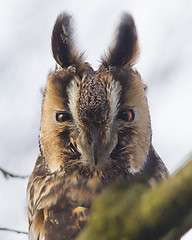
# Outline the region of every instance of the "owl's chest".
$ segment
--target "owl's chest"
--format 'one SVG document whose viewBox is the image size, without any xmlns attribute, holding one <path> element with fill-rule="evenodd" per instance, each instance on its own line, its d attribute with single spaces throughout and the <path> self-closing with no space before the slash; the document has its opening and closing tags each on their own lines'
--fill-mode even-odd
<svg viewBox="0 0 192 240">
<path fill-rule="evenodd" d="M 64 240 L 65 239 L 72 239 L 78 234 L 79 230 L 83 228 L 89 218 L 90 212 L 90 208 L 95 195 L 103 190 L 103 184 L 101 180 L 97 177 L 87 178 L 80 176 L 75 172 L 73 175 L 66 177 L 63 187 L 63 190 L 60 189 L 55 196 L 57 199 L 56 205 L 54 204 L 49 207 L 49 209 L 44 209 L 44 219 L 45 224 L 44 226 L 46 239 L 55 239 L 55 233 L 57 233 L 57 239 L 64 239 L 61 237 L 65 236 Z M 56 195 L 60 192 L 60 195 Z"/>
<path fill-rule="evenodd" d="M 129 175 L 118 173 L 116 170 L 116 174 L 108 167 L 99 168 L 87 171 L 75 171 L 71 174 L 67 176 L 64 177 L 64 184 L 62 187 L 62 195 L 60 195 L 60 200 L 61 205 L 69 205 L 68 204 L 73 207 L 86 207 L 90 208 L 94 199 L 97 194 L 99 194 L 109 187 L 112 183 L 118 183 L 127 178 L 128 176 Z"/>
<path fill-rule="evenodd" d="M 105 185 L 103 181 L 98 177 L 97 176 L 90 178 L 85 178 L 82 176 L 77 176 L 72 176 L 66 179 L 66 184 L 65 189 L 66 187 L 65 197 L 67 200 L 67 202 L 74 206 L 90 207 L 94 198 L 95 198 L 96 194 L 100 193 L 105 187 Z"/>
</svg>

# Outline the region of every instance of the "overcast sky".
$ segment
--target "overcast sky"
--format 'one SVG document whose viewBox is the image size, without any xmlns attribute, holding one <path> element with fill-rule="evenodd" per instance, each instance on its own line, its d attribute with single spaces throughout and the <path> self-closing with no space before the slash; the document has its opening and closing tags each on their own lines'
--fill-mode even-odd
<svg viewBox="0 0 192 240">
<path fill-rule="evenodd" d="M 164 161 L 171 173 L 183 164 L 192 151 L 192 143 L 191 139 L 192 133 L 192 49 L 192 0 L 186 0 L 120 0 L 53 0 L 0 0 L 0 28 L 1 32 L 0 45 L 0 70 L 1 74 L 0 85 L 0 166 L 14 173 L 27 175 L 32 172 L 38 152 L 38 137 L 40 124 L 42 95 L 41 90 L 45 85 L 48 72 L 56 67 L 51 52 L 50 40 L 53 26 L 57 15 L 64 10 L 74 15 L 76 41 L 80 50 L 86 53 L 87 59 L 95 69 L 98 67 L 100 58 L 107 49 L 113 39 L 115 29 L 123 12 L 129 12 L 133 15 L 137 27 L 140 45 L 140 57 L 136 67 L 139 71 L 144 81 L 148 86 L 148 98 L 152 122 L 153 136 L 153 142 L 157 151 Z M 27 213 L 26 190 L 27 180 L 5 180 L 0 173 L 0 226 L 13 228 L 27 231 Z M 12 233 L 0 232 L 0 239 L 28 239 L 22 235 L 16 235 Z M 192 239 L 189 233 L 183 240 Z"/>
</svg>

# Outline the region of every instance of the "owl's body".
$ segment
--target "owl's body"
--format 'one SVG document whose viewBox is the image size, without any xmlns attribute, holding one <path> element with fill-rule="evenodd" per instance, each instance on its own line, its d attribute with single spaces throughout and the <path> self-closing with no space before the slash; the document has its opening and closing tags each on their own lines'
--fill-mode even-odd
<svg viewBox="0 0 192 240">
<path fill-rule="evenodd" d="M 44 92 L 40 138 L 40 153 L 28 185 L 28 192 L 29 238 L 33 240 L 40 239 L 51 240 L 74 239 L 80 229 L 84 226 L 88 219 L 93 199 L 112 183 L 116 183 L 139 174 L 145 174 L 149 182 L 157 182 L 165 178 L 168 173 L 165 166 L 153 148 L 151 141 L 151 125 L 144 85 L 138 72 L 132 68 L 138 53 L 138 44 L 136 31 L 133 19 L 130 15 L 124 15 L 119 27 L 116 39 L 107 56 L 103 58 L 102 64 L 98 70 L 94 71 L 89 64 L 84 62 L 83 55 L 76 52 L 73 43 L 70 16 L 63 14 L 58 17 L 53 30 L 52 41 L 53 56 L 60 66 L 53 72 L 49 74 L 47 84 Z"/>
</svg>

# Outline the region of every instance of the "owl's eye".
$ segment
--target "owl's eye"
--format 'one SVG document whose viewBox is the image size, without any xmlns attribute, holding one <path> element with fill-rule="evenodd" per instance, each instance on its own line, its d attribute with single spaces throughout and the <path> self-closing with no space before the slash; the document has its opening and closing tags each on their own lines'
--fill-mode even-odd
<svg viewBox="0 0 192 240">
<path fill-rule="evenodd" d="M 59 122 L 64 122 L 70 120 L 71 120 L 72 117 L 69 113 L 65 112 L 60 112 L 56 113 L 56 120 Z"/>
<path fill-rule="evenodd" d="M 135 114 L 133 110 L 131 109 L 125 109 L 127 110 L 123 110 L 119 113 L 118 118 L 124 121 L 128 122 L 132 122 L 135 118 Z"/>
</svg>

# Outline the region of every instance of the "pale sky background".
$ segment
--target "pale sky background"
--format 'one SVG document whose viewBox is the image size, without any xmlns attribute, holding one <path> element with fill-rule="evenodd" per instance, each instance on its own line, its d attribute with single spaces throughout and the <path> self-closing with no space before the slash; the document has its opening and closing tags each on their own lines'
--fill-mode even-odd
<svg viewBox="0 0 192 240">
<path fill-rule="evenodd" d="M 74 15 L 77 42 L 79 49 L 86 52 L 87 59 L 95 69 L 98 67 L 100 58 L 112 41 L 116 27 L 123 12 L 129 12 L 134 16 L 140 42 L 140 58 L 136 67 L 139 71 L 144 81 L 148 86 L 148 99 L 150 108 L 153 132 L 153 142 L 157 151 L 164 161 L 171 173 L 181 166 L 192 152 L 192 92 L 192 0 L 186 0 L 81 0 L 0 0 L 0 93 L 0 166 L 17 174 L 27 175 L 32 172 L 38 152 L 38 140 L 41 112 L 41 88 L 45 86 L 47 76 L 49 71 L 55 67 L 55 62 L 52 56 L 50 42 L 52 29 L 57 16 L 61 11 L 67 11 Z M 27 180 L 19 180 L 15 179 L 5 180 L 0 172 L 0 227 L 7 227 L 27 231 L 27 211 L 26 192 Z M 26 240 L 26 236 L 0 231 L 0 239 L 11 240 L 19 239 Z M 192 240 L 192 232 L 182 239 Z"/>
</svg>

